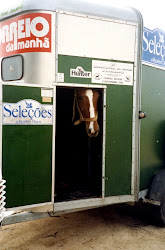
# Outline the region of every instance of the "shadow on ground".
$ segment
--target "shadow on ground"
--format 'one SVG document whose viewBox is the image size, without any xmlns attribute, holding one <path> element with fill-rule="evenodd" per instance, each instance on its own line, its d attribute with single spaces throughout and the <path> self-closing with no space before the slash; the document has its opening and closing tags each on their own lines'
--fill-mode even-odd
<svg viewBox="0 0 165 250">
<path fill-rule="evenodd" d="M 134 205 L 134 206 L 125 204 L 121 204 L 102 208 L 99 209 L 104 211 L 106 210 L 113 211 L 112 215 L 113 214 L 117 214 L 115 215 L 120 216 L 121 221 L 123 221 L 123 223 L 127 223 L 131 225 L 132 226 L 147 226 L 151 225 L 157 227 L 162 227 L 163 225 L 160 220 L 160 208 L 157 206 L 155 206 L 148 204 L 140 202 L 139 202 Z M 110 217 L 112 216 L 106 218 L 107 220 L 110 219 L 108 220 L 114 219 Z M 126 219 L 129 218 L 129 220 Z"/>
</svg>

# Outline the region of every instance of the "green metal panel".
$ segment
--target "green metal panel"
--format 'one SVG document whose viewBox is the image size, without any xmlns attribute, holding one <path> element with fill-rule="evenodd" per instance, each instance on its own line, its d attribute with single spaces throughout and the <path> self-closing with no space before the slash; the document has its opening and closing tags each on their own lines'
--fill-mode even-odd
<svg viewBox="0 0 165 250">
<path fill-rule="evenodd" d="M 6 206 L 7 208 L 34 204 L 46 202 L 51 202 L 51 192 L 52 166 L 51 168 L 52 160 L 52 125 L 3 125 L 2 151 L 3 163 L 3 178 L 6 179 Z M 42 103 L 41 98 L 41 88 L 13 86 L 7 86 L 3 85 L 3 102 L 15 103 L 23 99 L 32 99 Z"/>
<path fill-rule="evenodd" d="M 42 102 L 41 92 L 41 88 L 35 87 L 19 86 L 15 86 L 9 85 L 11 86 L 5 85 L 3 85 L 3 102 L 10 102 L 15 103 L 21 100 L 26 99 L 32 99 L 37 101 L 41 103 L 45 103 L 46 102 Z M 53 104 L 53 99 L 51 103 L 48 104 Z"/>
<path fill-rule="evenodd" d="M 92 84 L 98 84 L 91 81 L 93 80 L 91 78 L 79 77 L 74 77 L 70 76 L 70 70 L 72 69 L 76 69 L 78 66 L 83 68 L 84 71 L 92 72 L 92 61 L 95 60 L 109 62 L 115 62 L 116 61 L 111 60 L 100 59 L 92 58 L 80 57 L 76 56 L 58 55 L 58 72 L 60 73 L 64 73 L 64 82 L 67 83 Z M 123 62 L 125 63 L 131 63 L 129 62 Z M 122 64 L 122 61 L 120 61 L 121 62 Z"/>
<path fill-rule="evenodd" d="M 154 174 L 155 173 L 164 166 L 165 158 L 165 152 L 164 154 L 165 144 L 165 71 L 163 70 L 157 69 L 149 66 L 143 65 L 142 70 L 142 110 L 147 113 L 147 117 L 141 121 L 141 129 L 140 152 L 141 156 L 140 163 L 140 190 L 143 190 L 147 188 Z"/>
<path fill-rule="evenodd" d="M 132 123 L 133 101 L 133 90 L 132 86 L 124 86 L 108 85 L 107 88 L 107 105 L 110 105 L 107 109 L 106 120 L 106 143 L 105 172 L 105 176 L 109 179 L 105 181 L 105 196 L 124 195 L 131 193 L 131 179 L 132 157 Z"/>
<path fill-rule="evenodd" d="M 80 66 L 86 71 L 91 71 L 92 69 L 92 59 L 90 58 L 81 57 L 73 56 L 59 55 L 58 58 L 58 72 L 60 73 L 64 73 L 64 81 L 67 83 L 82 83 L 91 84 L 91 78 L 86 78 L 70 77 L 70 68 L 75 69 L 79 66 Z"/>
</svg>

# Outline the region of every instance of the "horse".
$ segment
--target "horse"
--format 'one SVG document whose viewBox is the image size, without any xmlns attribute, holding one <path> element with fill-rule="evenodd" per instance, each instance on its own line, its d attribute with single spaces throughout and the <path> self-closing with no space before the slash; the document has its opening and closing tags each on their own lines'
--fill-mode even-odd
<svg viewBox="0 0 165 250">
<path fill-rule="evenodd" d="M 75 108 L 77 105 L 77 109 L 79 113 L 80 118 L 75 123 L 74 121 L 74 125 L 77 125 L 81 123 L 81 122 L 85 122 L 86 128 L 87 133 L 89 137 L 96 137 L 98 134 L 100 130 L 97 120 L 98 120 L 98 113 L 97 109 L 98 103 L 99 93 L 97 90 L 93 89 L 86 89 L 82 88 L 80 89 L 76 89 L 74 93 L 73 113 L 73 116 L 72 121 L 74 120 L 75 116 Z"/>
</svg>

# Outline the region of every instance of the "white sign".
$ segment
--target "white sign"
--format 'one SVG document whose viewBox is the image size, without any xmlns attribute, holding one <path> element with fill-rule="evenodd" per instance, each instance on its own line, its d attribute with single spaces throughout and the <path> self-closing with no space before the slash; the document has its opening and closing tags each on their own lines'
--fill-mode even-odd
<svg viewBox="0 0 165 250">
<path fill-rule="evenodd" d="M 58 82 L 64 82 L 64 73 L 58 73 Z"/>
<path fill-rule="evenodd" d="M 3 124 L 10 125 L 51 125 L 53 124 L 52 113 L 52 105 L 42 104 L 34 100 L 29 99 L 25 99 L 15 103 L 3 103 Z"/>
<path fill-rule="evenodd" d="M 86 71 L 80 66 L 79 66 L 75 69 L 70 69 L 70 77 L 74 77 L 85 78 L 91 78 L 91 72 L 90 71 Z"/>
<path fill-rule="evenodd" d="M 41 97 L 53 97 L 53 90 L 51 89 L 43 89 L 45 88 L 41 89 Z"/>
<path fill-rule="evenodd" d="M 123 85 L 133 85 L 133 64 L 131 63 L 127 63 L 113 62 L 105 61 L 93 60 L 92 63 L 92 83 L 110 84 Z"/>
</svg>

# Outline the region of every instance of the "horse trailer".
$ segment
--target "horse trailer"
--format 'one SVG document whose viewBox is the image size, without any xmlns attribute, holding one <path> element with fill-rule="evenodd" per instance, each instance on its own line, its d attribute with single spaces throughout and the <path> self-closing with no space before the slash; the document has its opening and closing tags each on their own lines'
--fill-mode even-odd
<svg viewBox="0 0 165 250">
<path fill-rule="evenodd" d="M 5 209 L 14 211 L 21 210 L 28 212 L 24 217 L 12 215 L 3 219 L 4 224 L 42 217 L 48 214 L 55 215 L 120 203 L 134 203 L 140 200 L 151 203 L 160 209 L 160 218 L 165 222 L 165 181 L 164 159 L 165 127 L 164 123 L 165 89 L 164 81 L 165 75 L 165 51 L 164 32 L 157 29 L 153 31 L 143 27 L 143 19 L 139 11 L 132 8 L 120 8 L 78 0 L 38 1 L 25 0 L 20 10 L 1 19 L 0 24 L 0 60 L 1 64 L 0 101 L 0 154 L 0 217 L 2 222 Z M 88 114 L 94 112 L 93 118 L 83 116 L 85 103 L 82 109 L 80 103 L 84 97 L 78 97 L 78 92 L 89 93 L 88 107 L 91 99 L 97 105 L 89 107 Z M 92 135 L 91 127 L 98 123 L 96 135 Z M 98 102 L 94 100 L 94 93 L 97 93 Z"/>
</svg>

